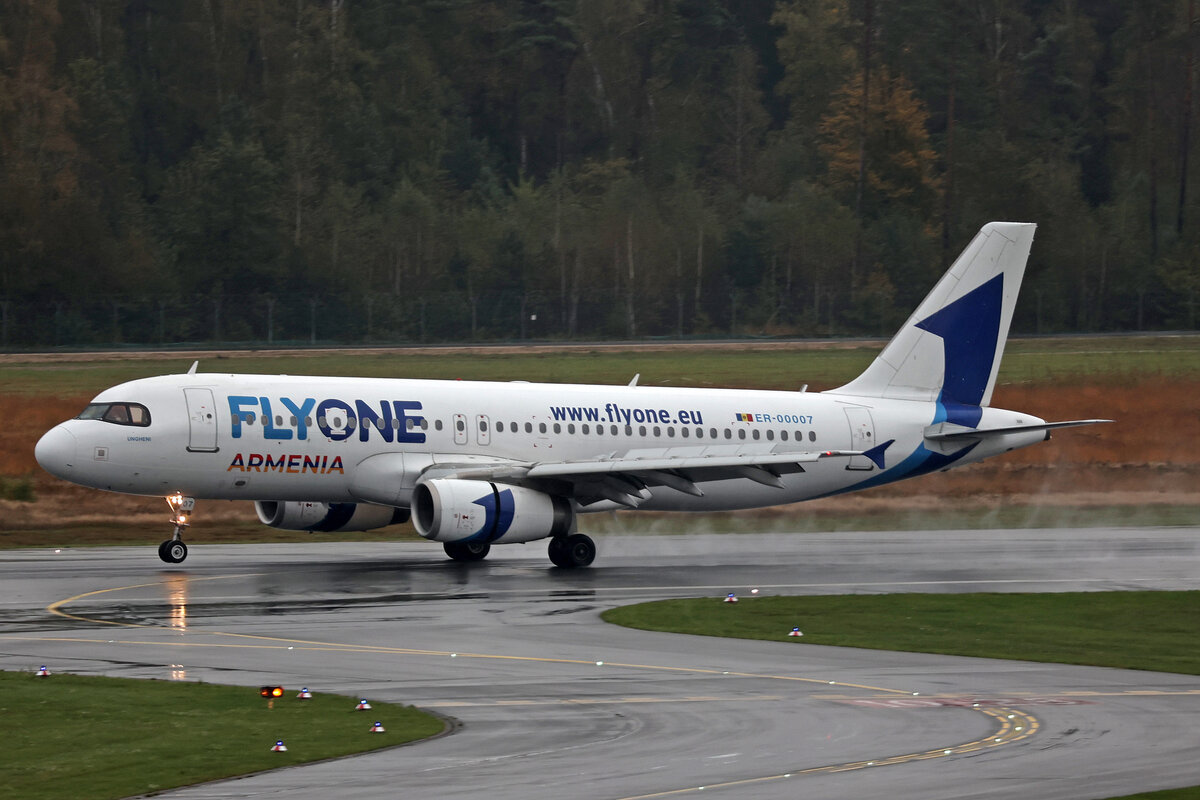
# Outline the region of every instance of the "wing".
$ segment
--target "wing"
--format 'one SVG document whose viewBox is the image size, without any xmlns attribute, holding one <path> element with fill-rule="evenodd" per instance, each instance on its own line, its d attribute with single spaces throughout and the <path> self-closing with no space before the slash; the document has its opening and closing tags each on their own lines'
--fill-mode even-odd
<svg viewBox="0 0 1200 800">
<path fill-rule="evenodd" d="M 765 485 L 783 488 L 780 475 L 804 472 L 804 464 L 827 458 L 867 457 L 880 469 L 884 469 L 884 454 L 894 440 L 890 440 L 865 451 L 837 450 L 809 452 L 739 452 L 740 447 L 693 447 L 631 451 L 588 460 L 453 465 L 439 464 L 434 468 L 437 477 L 506 482 L 531 486 L 572 497 L 583 506 L 606 500 L 621 506 L 635 508 L 650 497 L 649 487 L 664 486 L 695 496 L 703 496 L 702 483 L 715 480 L 748 479 Z"/>
</svg>

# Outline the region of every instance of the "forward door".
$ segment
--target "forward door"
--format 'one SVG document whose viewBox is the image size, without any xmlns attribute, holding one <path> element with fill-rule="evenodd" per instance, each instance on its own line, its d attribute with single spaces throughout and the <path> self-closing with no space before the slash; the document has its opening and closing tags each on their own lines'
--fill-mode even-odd
<svg viewBox="0 0 1200 800">
<path fill-rule="evenodd" d="M 189 420 L 189 438 L 187 448 L 187 452 L 217 452 L 217 421 L 212 390 L 207 388 L 185 388 L 184 391 Z"/>
</svg>

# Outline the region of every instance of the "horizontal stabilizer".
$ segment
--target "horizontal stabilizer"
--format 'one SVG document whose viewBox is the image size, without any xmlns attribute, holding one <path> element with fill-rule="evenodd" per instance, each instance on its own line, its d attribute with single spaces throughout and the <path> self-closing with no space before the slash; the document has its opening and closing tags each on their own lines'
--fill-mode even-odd
<svg viewBox="0 0 1200 800">
<path fill-rule="evenodd" d="M 1023 425 L 995 428 L 975 429 L 949 423 L 941 423 L 927 428 L 924 434 L 925 439 L 935 441 L 970 439 L 977 440 L 1000 435 L 1041 431 L 1050 431 L 1056 429 L 1098 424 L 1111 423 L 1113 420 L 1099 419 L 1089 419 L 1046 423 L 1031 425 Z"/>
</svg>

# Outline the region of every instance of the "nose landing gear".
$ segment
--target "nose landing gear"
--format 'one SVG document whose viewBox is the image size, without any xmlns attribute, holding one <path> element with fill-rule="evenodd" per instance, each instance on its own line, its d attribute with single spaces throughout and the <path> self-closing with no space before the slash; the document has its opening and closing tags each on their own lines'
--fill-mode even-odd
<svg viewBox="0 0 1200 800">
<path fill-rule="evenodd" d="M 164 541 L 159 545 L 158 554 L 161 560 L 168 563 L 177 564 L 182 562 L 186 559 L 188 550 L 186 545 L 182 540 L 182 532 L 189 525 L 188 520 L 190 513 L 194 510 L 195 498 L 175 494 L 165 498 L 172 512 L 171 521 L 174 526 L 172 538 Z"/>
</svg>

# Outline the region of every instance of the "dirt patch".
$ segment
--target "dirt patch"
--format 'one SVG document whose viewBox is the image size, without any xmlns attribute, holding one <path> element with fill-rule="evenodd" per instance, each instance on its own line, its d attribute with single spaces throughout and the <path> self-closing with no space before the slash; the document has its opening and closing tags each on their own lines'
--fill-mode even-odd
<svg viewBox="0 0 1200 800">
<path fill-rule="evenodd" d="M 1107 506 L 1200 505 L 1200 458 L 1194 444 L 1200 440 L 1200 380 L 1149 379 L 1121 383 L 1108 379 L 1056 384 L 999 386 L 993 405 L 1025 410 L 1051 420 L 1112 417 L 1114 424 L 1056 432 L 1052 441 L 952 471 L 885 486 L 856 495 L 822 500 L 758 513 L 783 514 L 889 513 L 1026 506 L 1094 507 Z M 32 453 L 38 436 L 58 422 L 75 415 L 90 399 L 0 395 L 0 414 L 11 423 L 0 431 L 0 476 L 31 481 L 35 502 L 0 501 L 0 530 L 24 530 L 120 522 L 166 529 L 166 505 L 161 499 L 129 497 L 80 488 L 50 477 L 37 466 Z M 198 510 L 206 524 L 251 524 L 256 519 L 250 503 L 204 502 Z"/>
</svg>

